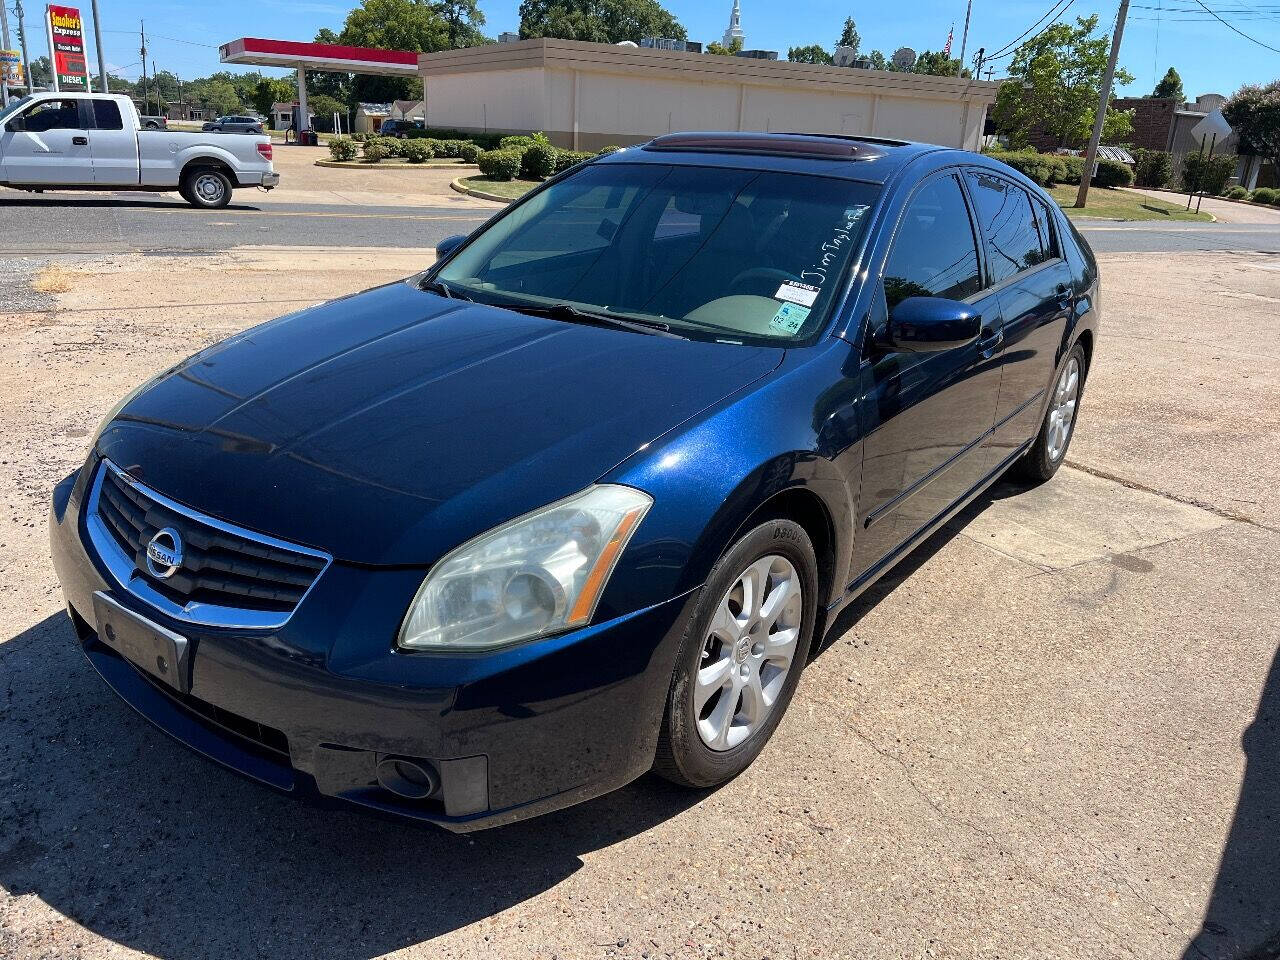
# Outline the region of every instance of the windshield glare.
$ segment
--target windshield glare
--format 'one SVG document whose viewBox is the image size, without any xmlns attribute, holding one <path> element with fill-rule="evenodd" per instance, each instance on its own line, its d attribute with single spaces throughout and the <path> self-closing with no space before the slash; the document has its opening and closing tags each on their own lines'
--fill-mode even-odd
<svg viewBox="0 0 1280 960">
<path fill-rule="evenodd" d="M 543 190 L 490 226 L 438 272 L 437 278 L 477 300 L 505 305 L 567 303 L 585 309 L 665 322 L 682 335 L 716 339 L 787 343 L 802 340 L 817 332 L 835 300 L 844 269 L 860 242 L 876 188 L 870 185 L 819 176 L 736 169 L 613 162 L 594 165 Z"/>
</svg>

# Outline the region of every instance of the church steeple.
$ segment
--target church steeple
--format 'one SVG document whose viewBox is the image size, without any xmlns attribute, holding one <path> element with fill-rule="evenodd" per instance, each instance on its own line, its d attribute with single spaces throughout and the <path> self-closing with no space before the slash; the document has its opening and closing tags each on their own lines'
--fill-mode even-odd
<svg viewBox="0 0 1280 960">
<path fill-rule="evenodd" d="M 729 25 L 723 36 L 723 45 L 726 47 L 731 47 L 735 40 L 744 40 L 744 33 L 741 27 L 740 22 L 741 13 L 740 8 L 740 0 L 734 0 L 730 18 Z"/>
</svg>

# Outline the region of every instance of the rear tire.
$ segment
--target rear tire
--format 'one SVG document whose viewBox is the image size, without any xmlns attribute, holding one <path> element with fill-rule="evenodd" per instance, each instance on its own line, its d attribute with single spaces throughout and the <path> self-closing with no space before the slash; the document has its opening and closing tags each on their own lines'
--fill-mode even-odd
<svg viewBox="0 0 1280 960">
<path fill-rule="evenodd" d="M 232 183 L 225 173 L 215 168 L 202 167 L 184 172 L 179 189 L 180 194 L 190 205 L 203 209 L 221 209 L 229 204 L 232 194 Z"/>
<path fill-rule="evenodd" d="M 1043 482 L 1053 477 L 1065 459 L 1077 420 L 1087 374 L 1087 362 L 1082 344 L 1077 343 L 1072 349 L 1055 377 L 1050 388 L 1051 393 L 1041 428 L 1033 445 L 1014 467 L 1014 475 L 1031 482 Z"/>
<path fill-rule="evenodd" d="M 680 650 L 668 695 L 653 770 L 661 776 L 684 787 L 703 788 L 719 785 L 738 775 L 754 760 L 771 737 L 792 698 L 811 645 L 816 616 L 818 583 L 816 558 L 812 543 L 802 527 L 788 520 L 773 520 L 756 527 L 730 548 L 714 566 L 701 593 Z"/>
</svg>

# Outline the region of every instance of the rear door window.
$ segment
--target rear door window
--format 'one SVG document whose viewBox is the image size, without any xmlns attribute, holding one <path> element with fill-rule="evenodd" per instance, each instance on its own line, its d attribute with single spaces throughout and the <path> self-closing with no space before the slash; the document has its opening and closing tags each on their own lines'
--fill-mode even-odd
<svg viewBox="0 0 1280 960">
<path fill-rule="evenodd" d="M 955 175 L 945 175 L 930 181 L 913 196 L 903 216 L 884 270 L 884 288 L 887 305 L 891 309 L 902 300 L 915 296 L 938 297 L 962 300 L 981 290 L 976 241 L 967 205 Z"/>
<path fill-rule="evenodd" d="M 971 170 L 967 176 L 984 237 L 991 284 L 997 284 L 1050 258 L 1043 243 L 1041 228 L 1033 211 L 1031 198 L 1025 190 L 1002 178 Z"/>
<path fill-rule="evenodd" d="M 96 128 L 102 130 L 122 130 L 124 126 L 119 108 L 115 102 L 106 100 L 93 100 L 93 114 Z"/>
</svg>

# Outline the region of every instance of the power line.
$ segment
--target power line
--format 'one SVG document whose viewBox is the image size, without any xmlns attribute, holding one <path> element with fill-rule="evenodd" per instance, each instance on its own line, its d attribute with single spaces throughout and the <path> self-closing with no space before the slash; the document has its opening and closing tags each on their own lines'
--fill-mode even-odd
<svg viewBox="0 0 1280 960">
<path fill-rule="evenodd" d="M 1224 19 L 1200 0 L 1195 0 L 1196 3 L 1220 22 L 1236 33 L 1248 40 L 1273 52 L 1280 53 L 1280 48 L 1274 47 L 1244 32 L 1228 21 Z"/>
<path fill-rule="evenodd" d="M 1028 46 L 1041 36 L 1045 31 L 1057 23 L 1060 18 L 1074 4 L 1075 0 L 1069 0 L 1066 4 L 1054 17 L 1050 22 L 1046 24 L 1034 35 L 1019 46 L 1008 52 L 995 56 L 985 58 L 984 63 L 989 63 L 994 60 L 999 59 L 1003 59 L 1014 56 L 1021 50 Z"/>
<path fill-rule="evenodd" d="M 1047 18 L 1055 12 L 1053 11 L 1062 4 L 1064 0 L 1056 0 L 1052 7 L 1038 20 L 1032 24 L 1029 28 L 1011 42 L 998 49 L 984 59 L 989 60 L 1004 53 L 1008 49 L 1016 44 L 1030 33 Z"/>
</svg>

